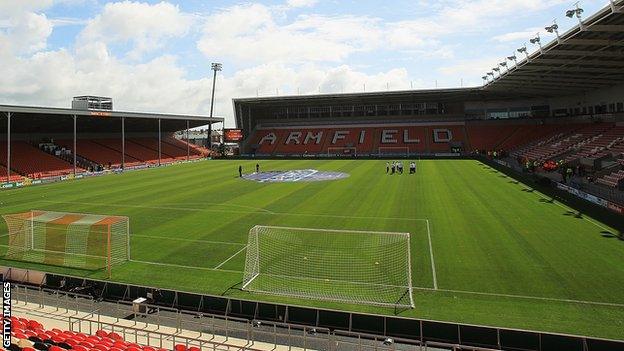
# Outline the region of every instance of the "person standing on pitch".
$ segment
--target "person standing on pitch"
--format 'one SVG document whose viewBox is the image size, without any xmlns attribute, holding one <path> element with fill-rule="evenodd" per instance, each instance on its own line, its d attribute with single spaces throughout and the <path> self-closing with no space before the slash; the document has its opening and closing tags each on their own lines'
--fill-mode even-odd
<svg viewBox="0 0 624 351">
<path fill-rule="evenodd" d="M 256 173 L 260 173 L 259 172 L 260 167 L 258 163 L 256 165 Z"/>
<path fill-rule="evenodd" d="M 390 169 L 390 165 L 389 162 L 386 162 L 386 174 L 388 174 Z"/>
<path fill-rule="evenodd" d="M 239 173 L 239 177 L 242 177 L 242 167 L 240 164 L 238 170 Z"/>
</svg>

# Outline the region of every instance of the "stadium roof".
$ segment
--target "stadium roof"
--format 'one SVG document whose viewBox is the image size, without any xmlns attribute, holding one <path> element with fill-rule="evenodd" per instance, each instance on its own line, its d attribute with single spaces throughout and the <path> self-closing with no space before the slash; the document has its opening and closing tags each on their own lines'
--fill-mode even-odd
<svg viewBox="0 0 624 351">
<path fill-rule="evenodd" d="M 187 125 L 191 128 L 199 127 L 211 123 L 223 123 L 225 118 L 217 117 L 210 118 L 206 116 L 157 113 L 131 112 L 110 110 L 90 110 L 63 108 L 28 106 L 0 105 L 0 120 L 5 119 L 8 112 L 11 112 L 11 132 L 16 133 L 70 133 L 73 129 L 73 116 L 77 116 L 77 128 L 82 133 L 117 132 L 120 127 L 119 119 L 123 118 L 127 132 L 152 132 L 158 129 L 158 121 L 161 120 L 161 131 L 166 132 L 173 132 L 185 129 Z M 6 132 L 6 123 L 0 123 L 0 135 Z"/>
<path fill-rule="evenodd" d="M 9 112 L 18 114 L 45 115 L 81 116 L 100 117 L 105 117 L 122 118 L 120 117 L 133 118 L 162 119 L 184 121 L 200 121 L 206 123 L 223 123 L 225 118 L 217 117 L 212 117 L 197 115 L 187 115 L 160 113 L 153 113 L 103 110 L 85 110 L 66 108 L 45 107 L 33 106 L 0 105 L 0 112 Z"/>
<path fill-rule="evenodd" d="M 236 107 L 239 103 L 251 103 L 255 105 L 274 105 L 278 103 L 293 104 L 312 104 L 316 105 L 320 102 L 327 104 L 343 102 L 347 102 L 351 103 L 356 102 L 374 103 L 376 100 L 380 103 L 387 103 L 389 99 L 399 99 L 406 100 L 431 101 L 432 97 L 436 101 L 463 99 L 469 96 L 476 97 L 480 96 L 480 88 L 460 88 L 440 89 L 418 90 L 384 91 L 349 93 L 322 94 L 308 95 L 275 96 L 263 97 L 237 98 L 232 99 Z"/>
<path fill-rule="evenodd" d="M 501 73 L 483 87 L 484 93 L 495 92 L 512 91 L 522 94 L 538 96 L 570 95 L 624 83 L 624 0 L 612 0 L 609 5 L 583 21 L 554 40 L 548 43 L 507 71 L 504 67 L 497 66 Z M 567 16 L 577 17 L 572 9 Z"/>
</svg>

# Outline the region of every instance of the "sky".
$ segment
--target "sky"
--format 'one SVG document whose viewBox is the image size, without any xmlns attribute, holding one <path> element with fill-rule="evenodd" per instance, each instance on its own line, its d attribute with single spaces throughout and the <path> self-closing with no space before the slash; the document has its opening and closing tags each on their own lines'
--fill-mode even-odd
<svg viewBox="0 0 624 351">
<path fill-rule="evenodd" d="M 529 52 L 537 50 L 528 40 L 539 32 L 543 44 L 555 38 L 543 29 L 556 21 L 562 33 L 579 22 L 564 15 L 575 3 L 571 0 L 279 0 L 256 2 L 243 2 L 219 0 L 138 1 L 58 0 L 0 0 L 0 104 L 19 104 L 62 107 L 69 107 L 73 96 L 94 95 L 113 97 L 116 110 L 209 115 L 212 83 L 211 62 L 221 62 L 224 68 L 217 76 L 214 115 L 226 118 L 226 126 L 234 127 L 232 98 L 242 97 L 440 88 L 481 85 L 484 74 L 526 43 Z M 608 0 L 582 0 L 579 4 L 587 17 L 608 4 Z"/>
</svg>

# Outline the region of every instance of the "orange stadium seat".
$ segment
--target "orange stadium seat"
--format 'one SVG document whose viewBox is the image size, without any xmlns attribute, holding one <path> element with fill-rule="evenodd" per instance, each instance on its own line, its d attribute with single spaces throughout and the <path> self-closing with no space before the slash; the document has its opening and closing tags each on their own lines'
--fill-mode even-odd
<svg viewBox="0 0 624 351">
<path fill-rule="evenodd" d="M 73 165 L 63 160 L 45 152 L 34 146 L 24 141 L 13 141 L 11 144 L 11 166 L 12 170 L 24 176 L 37 179 L 40 178 L 64 175 L 73 173 Z M 0 147 L 0 160 L 6 160 L 7 148 L 5 144 Z M 84 171 L 79 168 L 78 171 Z"/>
<path fill-rule="evenodd" d="M 76 145 L 78 155 L 93 162 L 106 166 L 109 164 L 113 167 L 119 167 L 121 163 L 121 151 L 95 142 L 91 140 L 83 139 L 78 139 Z M 73 140 L 58 140 L 56 143 L 66 148 L 73 148 Z M 125 161 L 129 164 L 141 162 L 141 161 L 126 154 Z"/>
</svg>

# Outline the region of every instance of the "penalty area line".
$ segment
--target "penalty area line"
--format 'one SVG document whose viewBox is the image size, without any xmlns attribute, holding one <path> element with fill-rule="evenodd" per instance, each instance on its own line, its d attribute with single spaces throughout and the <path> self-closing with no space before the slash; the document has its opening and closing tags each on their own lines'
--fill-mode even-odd
<svg viewBox="0 0 624 351">
<path fill-rule="evenodd" d="M 165 263 L 149 261 L 144 261 L 140 260 L 130 259 L 129 262 L 144 264 L 171 267 L 189 269 L 203 270 L 210 271 L 215 271 L 235 273 L 243 273 L 242 271 L 219 269 L 207 267 L 190 266 L 184 265 Z"/>
<path fill-rule="evenodd" d="M 192 239 L 172 237 L 156 236 L 136 234 L 131 234 L 130 237 L 145 238 L 154 239 L 167 240 L 187 242 L 212 244 L 221 245 L 245 246 L 247 244 L 231 242 L 215 241 L 196 239 Z"/>
<path fill-rule="evenodd" d="M 226 263 L 236 256 L 248 247 L 247 246 L 246 244 L 244 247 L 235 253 L 225 260 L 215 267 L 213 268 L 216 270 L 218 269 Z"/>
<path fill-rule="evenodd" d="M 179 211 L 228 213 L 237 214 L 253 214 L 260 213 L 268 215 L 283 216 L 317 217 L 324 218 L 360 219 L 375 219 L 384 220 L 407 221 L 426 221 L 426 219 L 420 218 L 391 217 L 369 216 L 359 216 L 337 215 L 325 214 L 303 213 L 281 212 L 275 212 L 260 208 L 253 211 L 240 211 L 223 209 L 207 208 L 199 208 L 177 207 L 139 205 L 123 204 L 117 204 L 90 202 L 61 201 L 43 200 L 36 200 L 40 202 L 55 204 L 85 205 L 92 206 L 100 206 L 122 208 L 128 207 L 133 208 Z"/>
<path fill-rule="evenodd" d="M 432 270 L 433 282 L 434 290 L 438 290 L 437 279 L 434 256 L 433 252 L 430 228 L 429 220 L 427 218 L 426 222 L 427 230 L 428 241 L 430 256 L 431 266 Z"/>
</svg>

